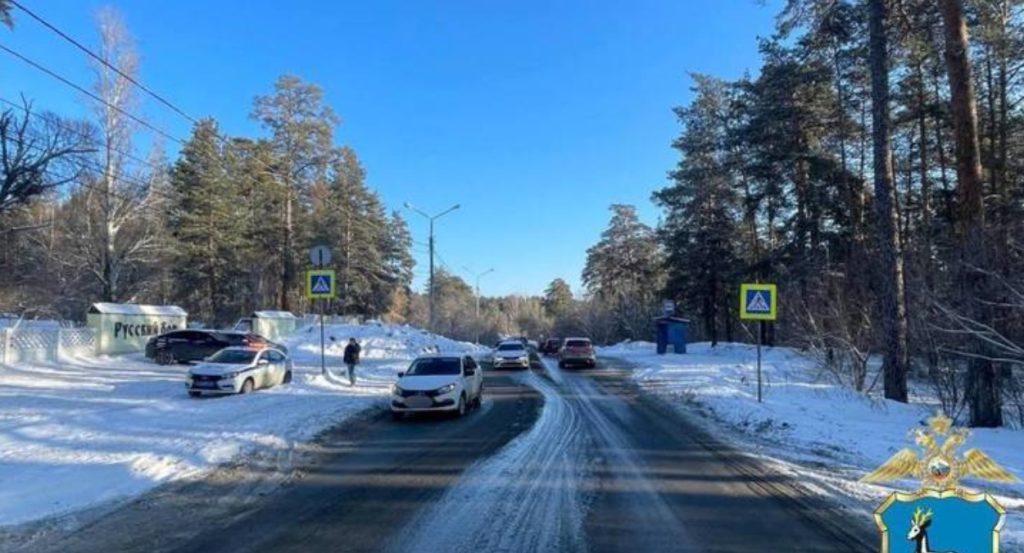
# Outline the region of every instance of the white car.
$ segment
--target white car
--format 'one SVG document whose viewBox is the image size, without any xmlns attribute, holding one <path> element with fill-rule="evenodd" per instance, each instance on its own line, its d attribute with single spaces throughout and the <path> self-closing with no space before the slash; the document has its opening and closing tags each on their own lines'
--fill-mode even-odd
<svg viewBox="0 0 1024 553">
<path fill-rule="evenodd" d="M 497 369 L 510 368 L 530 369 L 530 353 L 526 346 L 520 341 L 508 341 L 497 344 L 492 357 L 493 368 Z"/>
<path fill-rule="evenodd" d="M 250 393 L 257 389 L 266 388 L 291 382 L 292 376 L 292 361 L 284 352 L 273 348 L 228 347 L 221 350 L 201 363 L 191 367 L 188 373 L 186 384 L 189 396 L 196 397 L 206 394 L 243 394 Z"/>
<path fill-rule="evenodd" d="M 447 412 L 463 416 L 470 407 L 480 407 L 483 391 L 483 378 L 482 371 L 472 356 L 459 356 L 435 354 L 422 356 L 414 360 L 407 371 L 398 374 L 399 380 L 392 386 L 391 411 L 394 419 L 402 419 L 406 413 L 439 412 Z"/>
</svg>

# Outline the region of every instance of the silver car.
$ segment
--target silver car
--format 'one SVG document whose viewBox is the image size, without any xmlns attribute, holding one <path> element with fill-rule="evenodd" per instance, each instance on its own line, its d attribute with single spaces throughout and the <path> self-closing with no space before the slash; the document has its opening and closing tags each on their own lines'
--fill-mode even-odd
<svg viewBox="0 0 1024 553">
<path fill-rule="evenodd" d="M 201 363 L 190 368 L 185 385 L 190 396 L 195 397 L 208 394 L 215 395 L 252 393 L 255 389 L 267 388 L 291 382 L 292 376 L 292 360 L 283 352 L 274 348 L 227 347 L 221 350 Z"/>
<path fill-rule="evenodd" d="M 492 364 L 495 369 L 509 368 L 530 369 L 530 353 L 526 346 L 520 341 L 509 341 L 500 343 L 496 347 L 492 357 Z"/>
</svg>

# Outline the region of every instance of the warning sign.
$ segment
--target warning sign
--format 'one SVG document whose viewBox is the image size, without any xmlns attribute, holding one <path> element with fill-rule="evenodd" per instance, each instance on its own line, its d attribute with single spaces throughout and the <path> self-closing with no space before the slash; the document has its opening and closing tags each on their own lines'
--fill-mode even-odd
<svg viewBox="0 0 1024 553">
<path fill-rule="evenodd" d="M 313 270 L 307 271 L 306 282 L 306 294 L 309 299 L 332 299 L 336 297 L 336 285 L 335 272 L 332 270 Z"/>
<path fill-rule="evenodd" d="M 777 287 L 773 284 L 742 284 L 740 296 L 740 319 L 745 320 L 775 321 L 777 317 Z"/>
</svg>

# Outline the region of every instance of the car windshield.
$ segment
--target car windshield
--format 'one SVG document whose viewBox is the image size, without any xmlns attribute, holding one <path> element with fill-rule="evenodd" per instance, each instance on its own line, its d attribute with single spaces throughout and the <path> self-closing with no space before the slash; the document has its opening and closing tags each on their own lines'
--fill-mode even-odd
<svg viewBox="0 0 1024 553">
<path fill-rule="evenodd" d="M 509 343 L 505 343 L 507 344 L 502 344 L 498 346 L 498 351 L 514 351 L 523 350 L 524 348 L 523 344 Z"/>
<path fill-rule="evenodd" d="M 228 364 L 251 364 L 257 353 L 258 352 L 246 350 L 225 349 L 220 351 L 210 358 L 210 362 Z"/>
<path fill-rule="evenodd" d="M 581 348 L 590 347 L 590 342 L 585 340 L 570 340 L 566 342 L 566 347 L 575 348 Z"/>
<path fill-rule="evenodd" d="M 457 358 L 423 358 L 413 362 L 406 374 L 408 376 L 460 375 L 460 360 Z"/>
</svg>

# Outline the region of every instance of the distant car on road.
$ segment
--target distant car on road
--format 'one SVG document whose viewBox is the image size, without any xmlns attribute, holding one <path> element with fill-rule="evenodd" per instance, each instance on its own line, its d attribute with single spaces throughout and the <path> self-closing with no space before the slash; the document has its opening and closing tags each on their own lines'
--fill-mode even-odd
<svg viewBox="0 0 1024 553">
<path fill-rule="evenodd" d="M 492 364 L 494 369 L 513 368 L 529 369 L 531 365 L 530 355 L 530 351 L 521 341 L 516 340 L 498 343 L 492 357 Z"/>
<path fill-rule="evenodd" d="M 391 413 L 396 420 L 403 418 L 408 413 L 445 412 L 461 416 L 465 415 L 468 409 L 480 406 L 484 387 L 482 371 L 471 355 L 462 356 L 433 354 L 420 357 L 413 361 L 408 370 L 399 374 L 398 381 L 392 386 Z"/>
<path fill-rule="evenodd" d="M 286 348 L 254 333 L 211 330 L 188 329 L 168 332 L 154 337 L 147 342 L 145 352 L 146 358 L 155 359 L 158 364 L 165 365 L 200 361 L 227 347 L 243 346 L 251 348 L 272 347 L 287 353 Z"/>
<path fill-rule="evenodd" d="M 196 397 L 206 394 L 247 394 L 259 389 L 290 383 L 292 379 L 292 360 L 283 352 L 274 348 L 227 347 L 221 350 L 204 362 L 189 368 L 186 384 L 189 396 Z"/>
<path fill-rule="evenodd" d="M 554 356 L 558 354 L 562 344 L 562 340 L 558 338 L 547 338 L 541 346 L 540 353 L 547 356 Z"/>
<path fill-rule="evenodd" d="M 586 338 L 567 338 L 559 353 L 559 368 L 567 368 L 573 365 L 582 365 L 592 368 L 596 368 L 596 353 L 590 340 Z"/>
</svg>

